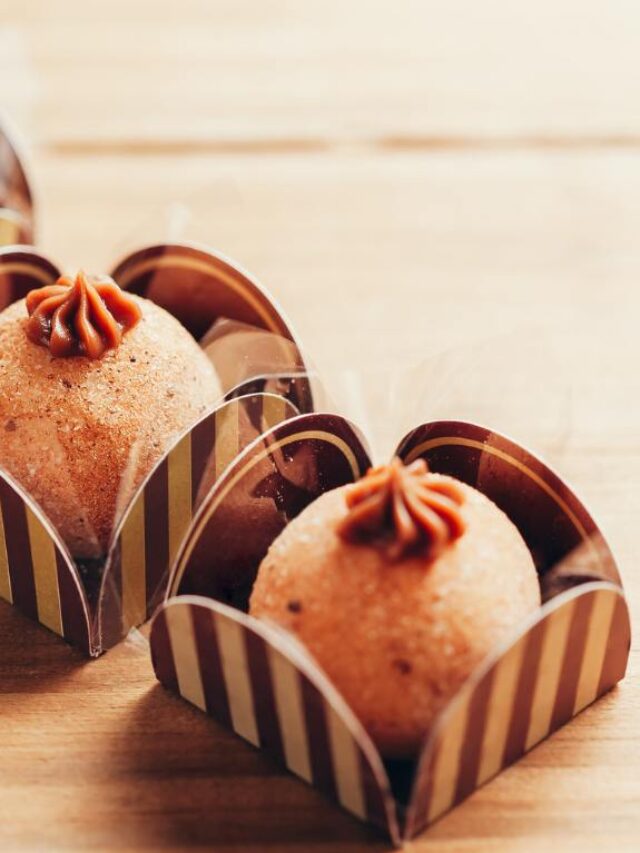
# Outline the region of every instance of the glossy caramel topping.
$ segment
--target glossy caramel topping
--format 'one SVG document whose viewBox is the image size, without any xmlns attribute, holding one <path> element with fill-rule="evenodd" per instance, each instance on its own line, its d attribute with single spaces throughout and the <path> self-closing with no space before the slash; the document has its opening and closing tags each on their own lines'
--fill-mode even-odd
<svg viewBox="0 0 640 853">
<path fill-rule="evenodd" d="M 406 467 L 399 458 L 394 458 L 389 465 L 373 468 L 361 479 L 348 489 L 346 501 L 349 511 L 338 528 L 338 532 L 346 541 L 366 543 L 381 547 L 390 560 L 396 560 L 411 553 L 423 553 L 429 560 L 437 557 L 454 541 L 464 533 L 465 525 L 460 509 L 464 501 L 464 494 L 460 486 L 448 479 L 442 479 L 429 473 L 426 462 L 421 458 Z"/>
<path fill-rule="evenodd" d="M 107 351 L 118 347 L 124 334 L 135 326 L 142 317 L 140 308 L 134 299 L 126 293 L 109 277 L 90 278 L 81 270 L 73 281 L 70 277 L 61 277 L 56 284 L 30 291 L 25 299 L 29 317 L 26 326 L 26 333 L 30 340 L 37 344 L 48 347 L 53 357 L 85 356 L 92 359 L 98 359 Z"/>
</svg>

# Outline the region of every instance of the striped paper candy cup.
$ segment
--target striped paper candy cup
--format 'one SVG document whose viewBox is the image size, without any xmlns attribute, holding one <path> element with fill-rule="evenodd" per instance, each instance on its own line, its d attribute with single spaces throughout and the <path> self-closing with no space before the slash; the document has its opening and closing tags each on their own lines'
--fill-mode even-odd
<svg viewBox="0 0 640 853">
<path fill-rule="evenodd" d="M 477 488 L 499 505 L 518 527 L 535 557 L 545 603 L 514 635 L 473 673 L 431 727 L 415 766 L 385 762 L 340 695 L 295 638 L 275 626 L 257 621 L 244 613 L 260 561 L 274 537 L 315 495 L 358 477 L 370 464 L 359 432 L 341 418 L 311 414 L 282 423 L 245 450 L 219 480 L 199 508 L 176 561 L 165 602 L 153 619 L 151 637 L 153 664 L 159 680 L 334 799 L 355 816 L 382 828 L 396 845 L 414 836 L 612 687 L 624 676 L 630 643 L 629 615 L 614 558 L 595 522 L 571 489 L 538 458 L 503 436 L 466 422 L 436 422 L 423 425 L 404 438 L 396 452 L 407 461 L 425 457 L 431 470 L 449 474 Z M 267 497 L 271 509 L 258 512 L 257 502 Z M 235 535 L 228 529 L 241 520 Z"/>
<path fill-rule="evenodd" d="M 310 385 L 305 376 L 303 362 L 290 328 L 266 292 L 229 261 L 203 248 L 184 245 L 156 246 L 141 250 L 118 264 L 113 274 L 118 283 L 154 301 L 176 315 L 199 340 L 206 324 L 235 322 L 251 328 L 272 336 L 270 346 L 287 354 L 277 359 L 279 394 L 265 392 L 269 382 L 251 375 L 252 361 L 248 358 L 242 383 L 222 387 L 227 396 L 176 439 L 130 499 L 118 521 L 104 565 L 90 570 L 95 581 L 90 588 L 83 579 L 83 566 L 77 563 L 41 508 L 11 476 L 0 468 L 0 596 L 94 657 L 117 643 L 130 629 L 146 621 L 163 598 L 171 568 L 196 514 L 199 500 L 204 498 L 237 456 L 263 432 L 313 406 Z M 0 248 L 0 309 L 27 294 L 31 289 L 55 282 L 60 274 L 57 265 L 36 250 L 25 245 Z M 238 328 L 225 333 L 236 359 Z M 223 345 L 211 356 L 216 368 L 226 353 Z M 287 363 L 291 381 L 287 382 Z"/>
<path fill-rule="evenodd" d="M 247 609 L 249 596 L 260 563 L 271 543 L 291 519 L 323 492 L 357 479 L 370 467 L 370 459 L 361 436 L 349 422 L 339 416 L 326 414 L 304 414 L 282 422 L 258 438 L 237 457 L 200 502 L 189 530 L 181 545 L 167 590 L 167 596 L 194 594 L 214 598 L 243 609 Z"/>
<path fill-rule="evenodd" d="M 34 205 L 32 192 L 24 163 L 24 158 L 19 155 L 17 145 L 5 121 L 0 126 L 0 246 L 15 244 L 29 244 L 34 242 Z"/>
<path fill-rule="evenodd" d="M 229 606 L 200 596 L 183 595 L 169 599 L 153 620 L 151 639 L 153 663 L 158 680 L 200 709 L 211 714 L 254 746 L 265 750 L 293 773 L 337 801 L 353 815 L 382 829 L 398 844 L 400 837 L 395 805 L 386 771 L 376 748 L 348 706 L 319 668 L 292 637 Z"/>
</svg>

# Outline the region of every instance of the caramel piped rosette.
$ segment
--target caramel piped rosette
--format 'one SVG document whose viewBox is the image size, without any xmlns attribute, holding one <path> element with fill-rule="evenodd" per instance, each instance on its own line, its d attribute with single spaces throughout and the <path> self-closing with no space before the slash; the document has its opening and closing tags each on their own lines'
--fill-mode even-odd
<svg viewBox="0 0 640 853">
<path fill-rule="evenodd" d="M 92 359 L 100 358 L 107 350 L 116 349 L 120 344 L 123 334 L 136 326 L 142 318 L 141 308 L 132 296 L 121 290 L 111 278 L 105 276 L 90 278 L 81 270 L 74 279 L 62 276 L 56 284 L 31 291 L 26 298 L 26 305 L 30 318 L 26 327 L 27 336 L 35 343 L 48 347 L 54 357 L 84 355 Z"/>
<path fill-rule="evenodd" d="M 45 510 L 77 560 L 102 561 L 108 550 L 118 515 L 150 470 L 167 451 L 174 437 L 187 429 L 222 397 L 215 369 L 190 333 L 170 314 L 152 302 L 121 290 L 115 281 L 105 276 L 91 277 L 80 271 L 74 278 L 62 277 L 54 284 L 33 291 L 0 313 L 0 462 Z"/>
<path fill-rule="evenodd" d="M 465 523 L 461 510 L 465 495 L 460 485 L 452 480 L 430 475 L 425 460 L 419 459 L 406 467 L 397 457 L 388 465 L 371 469 L 366 476 L 347 490 L 346 503 L 350 511 L 338 525 L 337 530 L 342 537 L 351 542 L 368 542 L 383 547 L 389 560 L 395 561 L 413 552 L 421 551 L 428 560 L 440 555 L 448 545 L 464 533 Z"/>
<path fill-rule="evenodd" d="M 406 465 L 396 458 L 390 464 L 372 469 L 358 482 L 324 494 L 293 520 L 273 543 L 259 569 L 250 602 L 252 615 L 275 622 L 299 637 L 349 703 L 386 758 L 414 758 L 436 716 L 478 664 L 515 630 L 540 603 L 539 583 L 531 554 L 516 527 L 494 503 L 474 488 L 450 477 L 430 472 L 422 459 Z"/>
</svg>

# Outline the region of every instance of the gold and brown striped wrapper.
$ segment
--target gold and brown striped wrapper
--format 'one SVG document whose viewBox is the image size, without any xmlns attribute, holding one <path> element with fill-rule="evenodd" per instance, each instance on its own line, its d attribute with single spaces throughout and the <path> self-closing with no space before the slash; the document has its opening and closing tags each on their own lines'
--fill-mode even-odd
<svg viewBox="0 0 640 853">
<path fill-rule="evenodd" d="M 291 519 L 323 492 L 357 479 L 371 464 L 361 436 L 349 422 L 339 416 L 323 414 L 305 414 L 283 422 L 268 432 L 238 456 L 198 507 L 191 527 L 180 549 L 169 585 L 169 595 L 188 594 L 205 595 L 245 609 L 258 567 L 272 541 Z"/>
<path fill-rule="evenodd" d="M 424 750 L 419 763 L 405 831 L 408 837 L 414 836 L 573 717 L 624 677 L 630 637 L 628 612 L 621 588 L 607 582 L 580 584 L 548 602 L 533 623 L 493 660 L 468 681 L 443 713 Z"/>
<path fill-rule="evenodd" d="M 129 629 L 146 621 L 164 597 L 170 568 L 174 563 L 180 547 L 191 526 L 201 492 L 211 491 L 237 455 L 266 431 L 297 414 L 292 404 L 280 397 L 257 394 L 228 401 L 206 416 L 178 441 L 156 467 L 132 501 L 117 531 L 111 557 L 104 571 L 99 606 L 99 629 L 102 649 L 106 649 L 118 642 Z"/>
<path fill-rule="evenodd" d="M 292 772 L 336 800 L 352 814 L 381 828 L 398 843 L 399 837 L 393 802 L 386 773 L 377 751 L 357 720 L 318 668 L 290 638 L 230 607 L 198 596 L 183 596 L 170 600 L 154 619 L 151 640 L 152 655 L 156 673 L 161 682 L 204 711 L 212 714 L 254 746 L 265 749 Z"/>
<path fill-rule="evenodd" d="M 114 645 L 133 627 L 147 620 L 163 597 L 171 565 L 191 523 L 200 484 L 206 481 L 211 489 L 236 455 L 266 430 L 298 413 L 289 402 L 273 395 L 251 395 L 224 403 L 206 416 L 178 441 L 145 481 L 125 513 L 104 570 L 98 605 L 98 622 L 94 617 L 77 567 L 61 539 L 38 507 L 10 476 L 0 470 L 0 596 L 90 655 L 96 655 Z"/>
<path fill-rule="evenodd" d="M 244 614 L 260 555 L 276 533 L 265 516 L 265 536 L 257 553 L 242 548 L 218 555 L 215 549 L 225 523 L 251 505 L 251 495 L 285 495 L 283 525 L 296 514 L 300 497 L 290 480 L 335 485 L 336 456 L 308 453 L 319 432 L 331 432 L 350 447 L 358 462 L 354 469 L 366 467 L 365 450 L 356 451 L 357 433 L 349 438 L 339 418 L 333 425 L 322 415 L 288 421 L 275 429 L 268 443 L 258 442 L 237 459 L 201 506 L 178 558 L 165 602 L 153 622 L 151 636 L 153 661 L 158 680 L 271 755 L 304 780 L 322 790 L 357 817 L 383 828 L 395 843 L 410 839 L 606 692 L 624 676 L 630 644 L 629 615 L 613 556 L 591 516 L 571 489 L 541 461 L 512 441 L 475 425 L 456 422 L 437 422 L 421 426 L 402 441 L 397 452 L 407 460 L 425 457 L 431 469 L 456 476 L 486 493 L 513 519 L 533 552 L 544 589 L 545 579 L 558 574 L 569 587 L 558 593 L 552 584 L 549 600 L 514 637 L 479 667 L 440 715 L 417 761 L 409 795 L 400 802 L 390 792 L 400 789 L 396 768 L 383 762 L 343 701 L 292 636 L 259 623 Z"/>
<path fill-rule="evenodd" d="M 236 382 L 225 386 L 230 366 L 224 361 L 215 365 L 225 391 L 235 395 L 269 391 L 289 398 L 300 412 L 313 411 L 311 384 L 305 376 L 306 368 L 290 325 L 280 308 L 259 282 L 233 262 L 216 252 L 191 244 L 176 244 L 151 245 L 133 253 L 116 265 L 111 274 L 121 287 L 152 300 L 172 313 L 203 344 L 215 321 L 222 319 L 272 334 L 274 348 L 282 350 L 276 373 L 282 374 L 282 362 L 290 363 L 290 377 L 248 376 L 239 388 Z M 233 364 L 237 367 L 237 355 L 230 345 L 227 349 Z M 292 360 L 292 343 L 297 351 Z"/>
<path fill-rule="evenodd" d="M 63 542 L 45 517 L 18 484 L 7 474 L 0 470 L 0 597 L 15 605 L 24 613 L 71 642 L 87 654 L 92 654 L 92 643 L 89 610 L 79 573 Z"/>
<path fill-rule="evenodd" d="M 219 405 L 180 437 L 145 480 L 121 518 L 102 572 L 97 603 L 91 602 L 78 568 L 48 521 L 27 494 L 0 470 L 2 509 L 0 520 L 0 595 L 89 654 L 96 655 L 118 642 L 131 628 L 145 622 L 162 599 L 171 566 L 190 527 L 194 513 L 234 458 L 262 433 L 298 413 L 297 405 L 279 394 L 255 392 L 243 394 L 236 388 L 232 399 Z M 161 245 L 141 250 L 121 263 L 115 273 L 118 282 L 171 310 L 198 337 L 200 319 L 205 318 L 207 323 L 224 316 L 239 322 L 254 321 L 291 339 L 293 335 L 266 291 L 228 261 L 204 249 L 180 245 Z M 31 247 L 14 246 L 0 249 L 0 309 L 26 295 L 31 289 L 54 283 L 60 275 L 57 265 Z M 307 384 L 299 382 L 292 397 L 311 405 Z"/>
</svg>

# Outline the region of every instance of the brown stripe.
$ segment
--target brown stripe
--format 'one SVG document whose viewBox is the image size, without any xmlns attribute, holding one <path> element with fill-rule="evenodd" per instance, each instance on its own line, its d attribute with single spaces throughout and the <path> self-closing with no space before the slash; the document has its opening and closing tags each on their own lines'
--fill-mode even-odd
<svg viewBox="0 0 640 853">
<path fill-rule="evenodd" d="M 197 651 L 200 667 L 203 689 L 207 710 L 227 727 L 231 728 L 231 718 L 216 631 L 212 612 L 207 609 L 199 607 L 192 607 L 192 618 Z"/>
<path fill-rule="evenodd" d="M 100 610 L 100 628 L 101 636 L 97 638 L 102 651 L 110 648 L 120 641 L 123 635 L 122 614 L 122 584 L 121 561 L 121 547 L 119 539 L 114 549 L 108 575 L 105 580 L 103 589 L 99 604 Z"/>
<path fill-rule="evenodd" d="M 0 598 L 3 598 L 10 603 L 13 601 L 11 589 L 11 585 L 8 558 L 6 550 L 4 522 L 0 504 Z"/>
<path fill-rule="evenodd" d="M 48 261 L 40 256 L 18 251 L 3 255 L 0 259 L 0 279 L 9 284 L 8 300 L 5 305 L 15 301 L 26 296 L 29 291 L 55 282 L 59 276 L 58 270 Z"/>
<path fill-rule="evenodd" d="M 493 681 L 494 670 L 492 668 L 476 687 L 470 702 L 466 729 L 461 754 L 459 772 L 454 802 L 459 802 L 467 797 L 476 787 L 476 781 L 479 767 L 483 736 L 485 728 L 488 707 Z"/>
<path fill-rule="evenodd" d="M 301 676 L 301 685 L 304 713 L 309 738 L 308 739 L 313 780 L 315 785 L 332 798 L 337 799 L 337 790 L 326 719 L 324 698 L 305 676 Z"/>
<path fill-rule="evenodd" d="M 446 445 L 433 448 L 423 455 L 431 470 L 435 472 L 442 471 L 463 481 L 474 487 L 478 487 L 479 480 L 483 458 L 483 452 L 479 449 L 460 448 L 454 445 Z"/>
<path fill-rule="evenodd" d="M 594 595 L 587 593 L 577 599 L 567 641 L 567 646 L 562 666 L 562 670 L 551 720 L 550 733 L 572 718 L 577 686 L 591 611 L 594 603 Z"/>
<path fill-rule="evenodd" d="M 143 273 L 136 277 L 130 280 L 126 280 L 121 285 L 122 276 L 117 269 L 111 274 L 119 284 L 121 286 L 145 298 L 148 298 L 148 292 L 155 274 L 154 270 Z M 128 265 L 129 259 L 127 259 L 126 264 Z"/>
<path fill-rule="evenodd" d="M 383 793 L 367 759 L 362 750 L 358 748 L 360 771 L 365 802 L 367 820 L 372 823 L 390 832 L 390 831 Z"/>
<path fill-rule="evenodd" d="M 154 278 L 181 280 L 208 279 L 213 291 L 225 292 L 225 300 L 231 307 L 232 319 L 258 326 L 290 338 L 290 334 L 283 320 L 265 293 L 242 273 L 233 266 L 207 251 L 177 244 L 168 244 L 161 246 L 156 246 L 134 253 L 119 264 L 111 275 L 125 288 L 146 296 Z M 211 309 L 191 313 L 191 317 L 179 317 L 197 340 L 206 332 L 215 318 L 215 313 Z"/>
<path fill-rule="evenodd" d="M 165 457 L 145 487 L 144 509 L 145 527 L 146 596 L 147 602 L 147 617 L 151 616 L 163 595 L 163 582 L 165 582 L 168 569 L 169 551 L 168 514 L 169 510 L 168 493 L 168 463 Z"/>
<path fill-rule="evenodd" d="M 192 501 L 195 507 L 196 498 L 202 477 L 205 471 L 215 443 L 215 413 L 213 413 L 195 427 L 191 434 L 192 497 Z"/>
<path fill-rule="evenodd" d="M 604 660 L 598 686 L 598 697 L 606 692 L 624 677 L 630 646 L 630 631 L 628 606 L 622 596 L 618 596 L 615 607 Z"/>
<path fill-rule="evenodd" d="M 410 803 L 410 807 L 406 829 L 407 837 L 415 837 L 428 823 L 428 816 L 434 791 L 433 781 L 435 769 L 437 765 L 440 742 L 438 740 L 427 763 L 421 760 Z"/>
<path fill-rule="evenodd" d="M 533 698 L 540 661 L 543 640 L 546 627 L 546 620 L 541 620 L 528 632 L 513 708 L 502 764 L 504 768 L 518 759 L 524 753 L 532 706 Z"/>
<path fill-rule="evenodd" d="M 264 641 L 250 630 L 244 633 L 250 679 L 251 679 L 254 708 L 261 748 L 268 750 L 281 763 L 285 763 L 285 756 L 277 711 L 276 707 L 270 668 Z"/>
<path fill-rule="evenodd" d="M 0 500 L 2 508 L 13 603 L 31 618 L 38 620 L 37 602 L 25 506 L 21 498 L 6 481 L 0 478 Z"/>
<path fill-rule="evenodd" d="M 159 681 L 166 687 L 178 693 L 178 681 L 170 642 L 165 610 L 161 610 L 154 620 L 151 641 L 151 653 L 154 670 Z"/>
<path fill-rule="evenodd" d="M 65 639 L 82 649 L 88 656 L 91 652 L 90 643 L 90 627 L 87 620 L 86 612 L 83 606 L 82 596 L 70 569 L 61 553 L 56 546 L 55 554 L 63 632 Z"/>
</svg>

